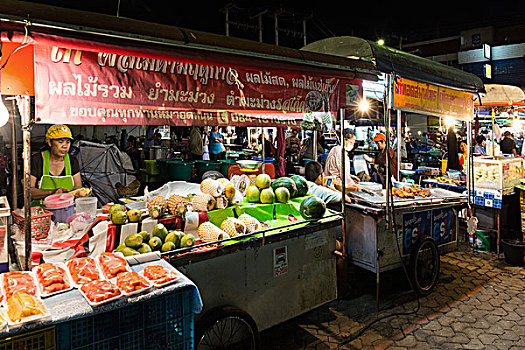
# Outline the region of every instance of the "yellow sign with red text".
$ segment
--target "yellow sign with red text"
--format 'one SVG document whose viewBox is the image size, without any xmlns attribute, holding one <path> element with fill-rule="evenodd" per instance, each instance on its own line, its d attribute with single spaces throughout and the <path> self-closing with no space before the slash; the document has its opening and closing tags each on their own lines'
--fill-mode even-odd
<svg viewBox="0 0 525 350">
<path fill-rule="evenodd" d="M 430 84 L 415 81 L 403 78 L 396 79 L 393 91 L 393 108 L 402 110 L 426 113 L 441 116 L 451 116 L 455 118 L 465 120 L 473 118 L 473 94 Z"/>
</svg>

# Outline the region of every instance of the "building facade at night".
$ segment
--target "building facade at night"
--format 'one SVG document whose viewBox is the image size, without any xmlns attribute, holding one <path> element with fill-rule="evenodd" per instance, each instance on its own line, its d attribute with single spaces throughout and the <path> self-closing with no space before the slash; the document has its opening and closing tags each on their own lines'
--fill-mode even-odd
<svg viewBox="0 0 525 350">
<path fill-rule="evenodd" d="M 487 26 L 462 31 L 457 35 L 404 44 L 401 49 L 448 65 L 456 67 L 481 77 L 484 83 L 501 84 L 506 84 L 525 87 L 525 25 L 516 25 L 505 27 Z"/>
</svg>

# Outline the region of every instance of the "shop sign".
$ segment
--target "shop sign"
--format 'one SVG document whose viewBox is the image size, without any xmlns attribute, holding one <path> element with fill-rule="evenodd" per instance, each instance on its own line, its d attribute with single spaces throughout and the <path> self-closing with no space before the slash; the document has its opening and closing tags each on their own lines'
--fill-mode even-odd
<svg viewBox="0 0 525 350">
<path fill-rule="evenodd" d="M 110 53 L 106 45 L 103 51 L 64 48 L 46 43 L 35 45 L 36 122 L 41 123 L 103 124 L 123 125 L 128 124 L 139 125 L 146 124 L 182 126 L 199 125 L 264 126 L 289 126 L 297 128 L 306 113 L 320 111 L 336 111 L 344 96 L 346 84 L 360 87 L 360 81 L 286 70 L 278 68 L 236 65 L 234 61 L 227 65 L 222 62 L 190 60 L 182 54 L 178 56 L 172 52 L 168 54 L 148 51 L 140 52 L 135 49 L 127 53 L 122 47 Z"/>
<path fill-rule="evenodd" d="M 473 95 L 469 93 L 426 83 L 422 83 L 404 78 L 400 78 L 395 81 L 393 89 L 393 108 L 403 110 L 441 116 L 450 116 L 459 119 L 471 119 L 473 115 Z"/>
</svg>

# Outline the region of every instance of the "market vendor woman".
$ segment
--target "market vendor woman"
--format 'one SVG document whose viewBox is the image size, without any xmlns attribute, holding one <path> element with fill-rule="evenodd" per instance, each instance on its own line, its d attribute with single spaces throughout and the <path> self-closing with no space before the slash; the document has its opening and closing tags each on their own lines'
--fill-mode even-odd
<svg viewBox="0 0 525 350">
<path fill-rule="evenodd" d="M 68 192 L 81 187 L 81 180 L 79 164 L 76 158 L 68 154 L 73 138 L 70 129 L 65 125 L 54 125 L 49 128 L 46 134 L 46 148 L 42 151 L 32 156 L 31 161 L 31 196 L 33 200 L 37 200 L 42 199 L 52 194 Z M 81 191 L 77 191 L 78 195 L 82 195 Z"/>
</svg>

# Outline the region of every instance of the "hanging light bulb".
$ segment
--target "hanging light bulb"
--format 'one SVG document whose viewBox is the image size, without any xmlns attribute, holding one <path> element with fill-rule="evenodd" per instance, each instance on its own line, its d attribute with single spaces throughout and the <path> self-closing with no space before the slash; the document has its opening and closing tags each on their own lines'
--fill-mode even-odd
<svg viewBox="0 0 525 350">
<path fill-rule="evenodd" d="M 369 102 L 367 101 L 366 97 L 362 97 L 364 98 L 359 102 L 359 107 L 358 107 L 361 112 L 367 112 L 370 106 Z"/>
<path fill-rule="evenodd" d="M 7 123 L 9 120 L 9 112 L 6 107 L 2 99 L 0 102 L 0 127 L 2 127 L 7 124 Z"/>
</svg>

